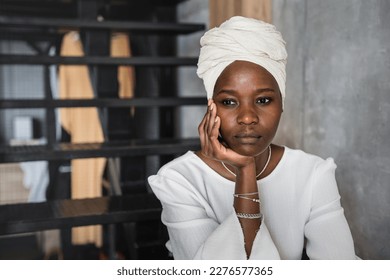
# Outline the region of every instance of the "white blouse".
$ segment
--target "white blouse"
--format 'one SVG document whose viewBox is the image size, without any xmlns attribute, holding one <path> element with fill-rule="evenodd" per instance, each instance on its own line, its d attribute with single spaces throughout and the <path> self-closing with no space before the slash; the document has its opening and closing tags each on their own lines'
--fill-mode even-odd
<svg viewBox="0 0 390 280">
<path fill-rule="evenodd" d="M 319 157 L 285 147 L 283 157 L 270 175 L 258 181 L 258 187 L 263 221 L 253 243 L 250 259 L 301 259 L 304 247 L 309 259 L 355 259 L 354 246 L 350 230 L 344 215 L 335 178 L 336 166 L 332 158 L 324 160 Z M 150 176 L 147 180 L 163 206 L 162 221 L 167 227 L 170 240 L 167 246 L 172 252 L 175 259 L 246 259 L 243 233 L 233 207 L 235 183 L 221 176 L 200 159 L 194 152 L 190 151 L 163 166 L 156 175 Z"/>
</svg>

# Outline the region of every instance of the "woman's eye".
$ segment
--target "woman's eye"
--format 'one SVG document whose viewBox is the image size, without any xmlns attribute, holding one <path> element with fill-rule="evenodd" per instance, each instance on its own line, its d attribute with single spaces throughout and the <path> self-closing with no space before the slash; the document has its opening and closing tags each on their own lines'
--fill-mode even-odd
<svg viewBox="0 0 390 280">
<path fill-rule="evenodd" d="M 270 102 L 271 101 L 270 98 L 264 97 L 257 99 L 257 103 L 260 104 L 266 104 Z"/>
<path fill-rule="evenodd" d="M 223 100 L 222 103 L 222 104 L 227 106 L 236 105 L 236 102 L 235 101 L 230 99 L 225 99 L 227 100 Z"/>
</svg>

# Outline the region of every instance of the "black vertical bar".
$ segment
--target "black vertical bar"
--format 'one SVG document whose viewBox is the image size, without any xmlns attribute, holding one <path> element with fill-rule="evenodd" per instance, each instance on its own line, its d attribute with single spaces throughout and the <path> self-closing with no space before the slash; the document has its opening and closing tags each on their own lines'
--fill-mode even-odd
<svg viewBox="0 0 390 280">
<path fill-rule="evenodd" d="M 59 168 L 62 162 L 55 160 L 53 161 L 48 161 L 49 180 L 49 184 L 46 192 L 46 196 L 47 200 L 56 199 L 70 198 L 70 184 L 66 184 L 59 180 L 60 175 Z M 47 144 L 50 150 L 54 148 L 54 146 L 57 141 L 56 129 L 57 123 L 55 111 L 56 109 L 52 107 L 45 108 L 46 128 L 46 136 Z M 70 246 L 71 242 L 71 229 L 60 229 L 60 238 L 62 246 L 62 252 L 64 259 L 72 259 L 72 251 Z M 44 87 L 45 99 L 48 103 L 53 100 L 53 94 L 51 86 L 50 65 L 44 65 Z M 51 46 L 46 49 L 46 54 L 48 54 Z"/>
<path fill-rule="evenodd" d="M 127 234 L 125 236 L 125 240 L 127 244 L 129 259 L 133 259 L 134 260 L 138 259 L 138 253 L 136 247 L 137 224 L 134 222 L 130 222 L 132 223 L 123 223 L 123 226 Z"/>
<path fill-rule="evenodd" d="M 55 112 L 55 108 L 51 107 L 47 108 L 46 109 L 46 133 L 47 145 L 51 148 L 53 147 L 56 141 L 56 123 Z M 50 82 L 50 66 L 44 66 L 44 85 L 45 99 L 48 103 L 49 102 L 53 99 L 52 94 L 52 92 Z"/>
<path fill-rule="evenodd" d="M 116 85 L 117 81 L 116 76 L 117 66 L 89 66 L 90 79 L 95 97 L 109 97 L 115 92 L 117 97 L 118 91 Z M 110 56 L 110 31 L 106 30 L 82 30 L 81 37 L 85 55 L 100 56 Z M 96 21 L 99 15 L 98 6 L 101 2 L 94 0 L 79 0 L 79 17 L 82 19 L 95 19 Z M 110 259 L 116 259 L 116 225 L 109 225 L 107 233 L 108 235 L 108 254 Z M 98 114 L 102 129 L 105 142 L 109 140 L 108 117 L 107 108 L 98 108 Z M 113 159 L 109 158 L 107 163 L 111 186 L 115 183 L 118 185 L 119 180 L 114 181 L 116 175 L 118 174 Z"/>
<path fill-rule="evenodd" d="M 114 224 L 109 224 L 108 227 L 108 256 L 110 260 L 114 260 L 117 259 L 116 252 L 116 225 Z"/>
<path fill-rule="evenodd" d="M 59 168 L 63 162 L 55 160 L 53 161 L 48 161 L 49 177 L 49 183 L 48 188 L 46 192 L 46 197 L 48 200 L 55 199 L 59 199 L 70 198 L 70 185 L 59 181 L 59 177 L 64 176 L 59 173 Z M 46 131 L 47 145 L 51 151 L 54 147 L 54 146 L 57 141 L 56 129 L 57 123 L 55 111 L 56 109 L 53 107 L 47 107 L 45 112 L 46 118 Z M 60 229 L 60 236 L 62 251 L 64 259 L 72 259 L 71 238 L 71 229 Z M 44 81 L 45 99 L 48 103 L 53 100 L 53 95 L 50 80 L 50 65 L 44 65 Z M 51 47 L 49 47 L 46 52 L 49 53 Z"/>
</svg>

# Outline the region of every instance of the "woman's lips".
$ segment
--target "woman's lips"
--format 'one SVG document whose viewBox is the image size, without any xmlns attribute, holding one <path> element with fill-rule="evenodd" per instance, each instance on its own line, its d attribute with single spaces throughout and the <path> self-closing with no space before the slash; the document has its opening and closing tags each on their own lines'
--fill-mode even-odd
<svg viewBox="0 0 390 280">
<path fill-rule="evenodd" d="M 261 138 L 261 136 L 257 134 L 250 134 L 242 133 L 244 134 L 239 134 L 234 137 L 241 143 L 244 144 L 254 144 L 258 142 Z"/>
</svg>

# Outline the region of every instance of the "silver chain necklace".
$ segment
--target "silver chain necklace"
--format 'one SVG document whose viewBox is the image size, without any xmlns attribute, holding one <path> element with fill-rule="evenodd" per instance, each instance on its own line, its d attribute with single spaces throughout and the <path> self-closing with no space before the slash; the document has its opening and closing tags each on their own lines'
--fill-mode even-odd
<svg viewBox="0 0 390 280">
<path fill-rule="evenodd" d="M 268 148 L 269 154 L 268 153 L 268 158 L 263 168 L 256 176 L 256 178 L 257 178 L 262 175 L 263 171 L 264 172 L 268 165 L 270 161 L 272 152 L 271 153 L 272 149 L 271 151 L 271 147 L 269 144 Z M 231 174 L 236 177 L 236 174 L 228 168 L 227 167 L 224 163 L 225 162 L 221 161 L 222 164 L 225 169 Z"/>
</svg>

